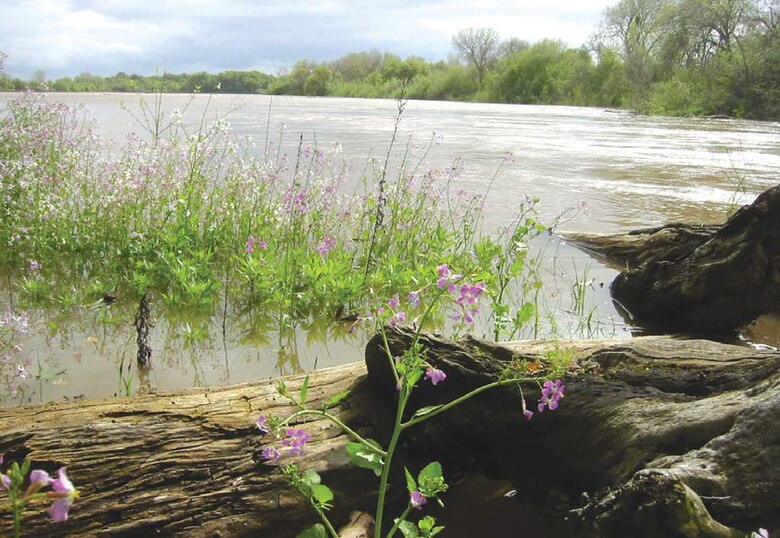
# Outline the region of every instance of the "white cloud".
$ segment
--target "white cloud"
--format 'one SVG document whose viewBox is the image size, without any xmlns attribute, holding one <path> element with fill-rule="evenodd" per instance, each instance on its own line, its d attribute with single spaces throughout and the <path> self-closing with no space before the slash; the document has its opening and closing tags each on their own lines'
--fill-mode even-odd
<svg viewBox="0 0 780 538">
<path fill-rule="evenodd" d="M 41 68 L 53 76 L 74 75 L 85 70 L 103 75 L 122 71 L 148 74 L 157 66 L 176 72 L 203 69 L 237 69 L 257 67 L 289 65 L 298 59 L 329 60 L 349 52 L 378 48 L 404 56 L 415 54 L 434 60 L 446 58 L 451 49 L 451 36 L 464 27 L 493 27 L 505 38 L 516 37 L 533 42 L 547 37 L 561 39 L 574 47 L 586 42 L 594 30 L 604 8 L 615 0 L 557 0 L 535 1 L 479 0 L 259 0 L 5 0 L 0 25 L 0 49 L 9 54 L 6 70 L 13 75 L 26 76 Z"/>
</svg>

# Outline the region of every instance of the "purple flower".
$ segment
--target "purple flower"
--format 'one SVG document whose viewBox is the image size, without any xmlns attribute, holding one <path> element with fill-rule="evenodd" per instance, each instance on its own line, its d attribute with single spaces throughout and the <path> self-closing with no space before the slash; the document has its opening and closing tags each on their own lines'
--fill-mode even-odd
<svg viewBox="0 0 780 538">
<path fill-rule="evenodd" d="M 565 387 L 560 379 L 553 382 L 549 380 L 544 383 L 542 390 L 542 396 L 539 401 L 538 408 L 539 412 L 543 412 L 546 407 L 552 410 L 557 409 L 559 400 L 564 396 Z"/>
<path fill-rule="evenodd" d="M 446 374 L 444 371 L 431 367 L 426 371 L 425 378 L 429 380 L 434 386 L 446 379 Z"/>
<path fill-rule="evenodd" d="M 441 289 L 448 288 L 449 293 L 456 293 L 457 289 L 455 282 L 461 279 L 461 275 L 456 274 L 452 274 L 447 264 L 443 264 L 437 267 L 438 273 L 438 278 L 436 285 Z"/>
<path fill-rule="evenodd" d="M 254 247 L 256 243 L 256 239 L 253 237 L 249 237 L 246 244 L 245 251 L 247 254 L 251 254 L 255 251 Z"/>
<path fill-rule="evenodd" d="M 266 434 L 270 432 L 270 427 L 267 421 L 267 417 L 264 415 L 260 415 L 257 420 L 256 424 L 259 430 L 264 434 Z"/>
<path fill-rule="evenodd" d="M 336 241 L 334 237 L 330 235 L 326 235 L 320 242 L 317 246 L 316 249 L 322 256 L 326 256 L 336 245 Z"/>
<path fill-rule="evenodd" d="M 392 298 L 387 301 L 387 306 L 390 308 L 394 309 L 399 307 L 400 303 L 399 294 L 395 294 Z"/>
<path fill-rule="evenodd" d="M 413 291 L 409 293 L 408 297 L 408 301 L 413 308 L 417 308 L 420 304 L 419 291 Z"/>
<path fill-rule="evenodd" d="M 30 474 L 30 485 L 36 485 L 40 487 L 50 484 L 53 480 L 47 472 L 42 470 L 33 470 Z"/>
<path fill-rule="evenodd" d="M 564 396 L 565 386 L 559 378 L 554 382 L 548 380 L 543 384 L 542 393 L 543 398 L 549 398 L 553 399 L 557 402 L 561 398 Z"/>
<path fill-rule="evenodd" d="M 413 491 L 410 495 L 410 503 L 413 508 L 419 510 L 427 503 L 426 497 L 422 495 L 422 493 L 418 491 Z"/>
<path fill-rule="evenodd" d="M 0 474 L 0 490 L 6 490 L 10 488 L 11 486 L 11 478 L 4 474 Z"/>
<path fill-rule="evenodd" d="M 400 312 L 395 312 L 389 322 L 390 326 L 394 327 L 406 321 L 406 313 L 402 311 L 398 311 Z"/>
<path fill-rule="evenodd" d="M 522 406 L 523 414 L 526 420 L 531 420 L 532 417 L 534 413 L 531 411 L 527 409 L 527 407 L 525 399 L 523 397 L 522 402 Z"/>
<path fill-rule="evenodd" d="M 306 431 L 302 429 L 289 428 L 285 430 L 286 438 L 282 440 L 282 445 L 288 447 L 289 447 L 289 454 L 293 456 L 300 456 L 306 443 L 311 437 Z"/>
<path fill-rule="evenodd" d="M 278 461 L 280 457 L 280 453 L 275 447 L 271 446 L 266 446 L 262 451 L 262 456 L 268 461 L 274 461 L 274 462 Z"/>
<path fill-rule="evenodd" d="M 62 522 L 68 520 L 68 511 L 74 500 L 78 495 L 78 491 L 66 475 L 66 467 L 61 467 L 58 472 L 58 478 L 52 481 L 51 485 L 53 492 L 48 492 L 47 497 L 55 499 L 49 509 L 49 513 L 53 521 L 58 522 Z"/>
</svg>

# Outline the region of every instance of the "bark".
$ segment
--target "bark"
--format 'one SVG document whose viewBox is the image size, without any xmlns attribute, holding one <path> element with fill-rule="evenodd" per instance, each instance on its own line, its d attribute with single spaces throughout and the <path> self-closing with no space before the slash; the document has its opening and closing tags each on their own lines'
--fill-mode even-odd
<svg viewBox="0 0 780 538">
<path fill-rule="evenodd" d="M 293 410 L 288 401 L 277 395 L 272 381 L 221 388 L 196 389 L 183 392 L 100 400 L 76 400 L 6 409 L 0 417 L 0 450 L 6 461 L 28 457 L 35 465 L 53 474 L 62 465 L 81 492 L 66 523 L 50 524 L 43 506 L 30 508 L 25 521 L 25 536 L 114 536 L 118 537 L 175 536 L 187 537 L 292 536 L 318 521 L 303 500 L 286 485 L 276 465 L 265 464 L 260 451 L 274 439 L 262 435 L 253 423 L 261 412 L 285 417 Z M 314 420 L 305 426 L 313 437 L 299 463 L 302 468 L 315 468 L 335 493 L 334 521 L 341 525 L 353 509 L 374 510 L 358 492 L 370 494 L 377 488 L 373 473 L 351 467 L 343 450 L 347 440 L 340 430 L 325 420 Z M 371 417 L 378 401 L 363 389 L 365 368 L 359 363 L 318 372 L 310 377 L 309 399 L 313 408 L 345 389 L 352 391 L 348 405 L 334 411 L 357 428 L 371 432 L 363 416 Z M 291 392 L 296 394 L 304 377 L 297 375 L 286 380 Z M 0 519 L 0 530 L 7 522 L 7 518 Z"/>
<path fill-rule="evenodd" d="M 739 328 L 776 309 L 780 301 L 780 185 L 761 194 L 752 205 L 743 207 L 720 227 L 676 225 L 638 231 L 623 235 L 599 237 L 587 234 L 563 234 L 574 244 L 626 268 L 611 284 L 612 296 L 631 320 L 647 326 L 675 332 L 724 333 Z"/>
<path fill-rule="evenodd" d="M 673 493 L 692 509 L 677 512 L 678 522 L 664 530 L 663 536 L 733 536 L 735 531 L 775 525 L 770 518 L 780 512 L 780 430 L 772 426 L 780 412 L 780 354 L 703 341 L 683 341 L 660 337 L 604 342 L 519 342 L 497 345 L 471 339 L 453 343 L 427 334 L 423 339 L 429 361 L 447 372 L 447 380 L 435 387 L 422 380 L 413 405 L 428 405 L 450 399 L 494 379 L 508 361 L 522 359 L 542 365 L 552 357 L 572 359 L 566 395 L 559 410 L 523 420 L 516 387 L 499 387 L 408 431 L 399 460 L 413 470 L 433 459 L 443 462 L 446 475 L 473 464 L 513 482 L 521 499 L 561 514 L 576 508 L 569 516 L 575 536 L 613 536 L 613 529 L 635 529 L 626 535 L 649 536 L 634 513 L 671 522 L 670 510 L 680 504 L 665 502 Z M 52 473 L 64 465 L 82 493 L 65 524 L 49 524 L 43 508 L 31 510 L 25 522 L 25 535 L 66 536 L 292 536 L 317 521 L 303 501 L 286 486 L 276 465 L 264 464 L 260 452 L 272 439 L 260 435 L 253 422 L 261 412 L 285 417 L 293 408 L 275 393 L 273 380 L 230 387 L 102 400 L 78 400 L 5 409 L 0 421 L 0 451 L 8 460 L 26 458 Z M 395 394 L 387 360 L 374 338 L 366 348 L 366 365 L 347 365 L 310 374 L 309 400 L 313 408 L 344 390 L 351 394 L 334 412 L 359 432 L 383 441 L 391 424 Z M 370 529 L 370 520 L 349 516 L 355 509 L 372 513 L 377 483 L 373 473 L 349 465 L 343 448 L 348 438 L 326 420 L 313 420 L 305 426 L 313 436 L 299 465 L 317 470 L 335 493 L 333 516 L 336 526 L 347 525 L 355 534 Z M 412 338 L 407 330 L 388 331 L 392 353 L 400 352 Z M 532 383 L 522 385 L 528 403 L 533 407 L 539 389 Z M 303 381 L 300 375 L 285 379 L 290 391 L 295 394 Z M 697 535 L 683 532 L 692 525 L 713 530 Z M 392 491 L 404 497 L 402 477 Z M 592 500 L 583 507 L 582 492 L 587 492 Z M 661 476 L 660 482 L 645 481 L 644 476 Z"/>
</svg>

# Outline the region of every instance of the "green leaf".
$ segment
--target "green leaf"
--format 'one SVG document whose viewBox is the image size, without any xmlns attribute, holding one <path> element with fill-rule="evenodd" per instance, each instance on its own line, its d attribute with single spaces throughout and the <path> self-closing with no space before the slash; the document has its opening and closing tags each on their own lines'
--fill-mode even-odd
<svg viewBox="0 0 780 538">
<path fill-rule="evenodd" d="M 516 314 L 515 319 L 515 323 L 518 327 L 533 317 L 534 311 L 534 306 L 531 302 L 527 302 L 520 308 Z"/>
<path fill-rule="evenodd" d="M 337 406 L 346 398 L 350 395 L 350 390 L 345 390 L 335 395 L 325 402 L 322 407 L 324 411 L 325 410 L 333 408 Z"/>
<path fill-rule="evenodd" d="M 296 536 L 296 538 L 328 538 L 327 532 L 325 528 L 321 523 L 317 523 Z"/>
<path fill-rule="evenodd" d="M 311 493 L 313 497 L 321 506 L 325 507 L 329 507 L 330 503 L 334 498 L 332 491 L 326 486 L 322 484 L 316 484 L 311 486 Z"/>
<path fill-rule="evenodd" d="M 431 516 L 426 516 L 418 521 L 418 527 L 423 533 L 430 532 L 434 528 L 435 524 L 435 519 Z"/>
<path fill-rule="evenodd" d="M 299 397 L 299 401 L 301 406 L 305 405 L 308 393 L 309 379 L 309 374 L 305 378 L 300 390 Z"/>
<path fill-rule="evenodd" d="M 448 487 L 444 480 L 441 465 L 437 462 L 433 462 L 428 465 L 419 473 L 418 482 L 419 491 L 427 498 L 434 498 L 440 493 L 446 491 Z"/>
<path fill-rule="evenodd" d="M 414 524 L 408 521 L 402 521 L 399 525 L 399 529 L 402 534 L 405 538 L 417 538 L 419 535 L 417 528 Z"/>
<path fill-rule="evenodd" d="M 424 467 L 420 472 L 418 476 L 418 481 L 422 482 L 426 480 L 433 480 L 443 478 L 442 468 L 439 462 L 433 462 Z"/>
<path fill-rule="evenodd" d="M 417 485 L 415 480 L 407 468 L 404 468 L 404 470 L 406 478 L 407 488 L 409 492 L 410 493 L 411 493 L 417 490 Z"/>
<path fill-rule="evenodd" d="M 381 454 L 361 443 L 351 442 L 346 445 L 347 453 L 352 464 L 358 467 L 373 470 L 376 476 L 380 476 L 382 472 L 382 468 L 384 464 Z"/>
<path fill-rule="evenodd" d="M 414 419 L 427 415 L 443 407 L 443 405 L 436 405 L 434 406 L 427 406 L 420 409 L 416 411 L 412 417 Z"/>
<path fill-rule="evenodd" d="M 302 475 L 302 479 L 308 486 L 316 485 L 321 483 L 321 479 L 317 472 L 312 469 L 306 469 Z"/>
</svg>

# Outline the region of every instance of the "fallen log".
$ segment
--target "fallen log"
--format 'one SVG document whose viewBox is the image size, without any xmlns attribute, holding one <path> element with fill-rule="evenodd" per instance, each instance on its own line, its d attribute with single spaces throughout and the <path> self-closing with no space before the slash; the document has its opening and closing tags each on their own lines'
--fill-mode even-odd
<svg viewBox="0 0 780 538">
<path fill-rule="evenodd" d="M 453 413 L 441 415 L 413 434 L 410 446 L 447 454 L 454 460 L 473 459 L 486 472 L 512 481 L 521 499 L 547 510 L 558 504 L 560 513 L 581 506 L 568 514 L 568 531 L 574 536 L 616 536 L 619 528 L 629 537 L 743 536 L 746 529 L 780 524 L 780 429 L 773 426 L 780 415 L 780 354 L 702 340 L 681 340 L 658 336 L 619 341 L 512 342 L 499 345 L 471 339 L 456 343 L 432 337 L 422 339 L 431 362 L 458 380 L 440 387 L 423 386 L 418 395 L 417 405 L 437 405 L 496 376 L 508 361 L 544 362 L 553 356 L 568 355 L 573 363 L 565 400 L 556 412 L 537 415 L 528 423 L 521 417 L 518 391 L 505 387 L 480 396 Z M 369 375 L 379 387 L 387 386 L 388 369 L 383 364 L 380 342 L 375 338 L 366 349 Z M 671 489 L 687 494 L 687 506 L 699 506 L 703 509 L 680 513 L 672 520 L 664 500 Z M 409 345 L 410 335 L 400 330 L 389 333 L 390 350 L 396 355 Z M 665 476 L 664 488 L 649 486 L 655 482 L 640 478 L 648 474 Z M 655 516 L 667 527 L 646 523 Z M 583 492 L 593 501 L 581 508 Z M 610 494 L 609 488 L 623 488 L 623 494 Z M 695 534 L 698 528 L 712 529 L 710 533 Z M 535 389 L 525 386 L 526 398 Z"/>
<path fill-rule="evenodd" d="M 780 185 L 761 194 L 751 205 L 742 207 L 723 226 L 696 226 L 675 224 L 610 236 L 598 236 L 591 234 L 562 234 L 572 244 L 625 268 L 610 285 L 612 296 L 631 318 L 644 325 L 674 332 L 724 333 L 735 330 L 776 309 L 780 303 Z"/>
<path fill-rule="evenodd" d="M 31 510 L 25 521 L 25 535 L 104 537 L 180 536 L 185 537 L 293 536 L 317 521 L 309 507 L 286 484 L 276 465 L 265 464 L 260 451 L 270 440 L 261 436 L 254 422 L 261 411 L 284 417 L 293 410 L 289 402 L 277 394 L 273 380 L 223 388 L 196 389 L 180 392 L 101 400 L 75 400 L 5 409 L 0 419 L 0 451 L 7 461 L 26 457 L 52 474 L 63 465 L 81 493 L 66 523 L 50 524 L 45 509 Z M 313 437 L 299 462 L 302 467 L 315 467 L 339 499 L 334 509 L 336 521 L 346 522 L 350 511 L 369 508 L 360 492 L 373 492 L 377 486 L 372 474 L 352 468 L 343 449 L 347 439 L 337 427 L 322 419 L 306 424 Z M 312 374 L 308 396 L 313 407 L 345 390 L 351 391 L 350 406 L 339 411 L 341 418 L 362 431 L 364 415 L 370 418 L 378 401 L 360 387 L 366 370 L 362 364 L 352 364 Z M 301 375 L 285 379 L 291 390 L 298 390 L 303 379 Z"/>
<path fill-rule="evenodd" d="M 683 341 L 660 337 L 601 342 L 520 342 L 498 345 L 472 339 L 454 342 L 427 335 L 423 339 L 429 361 L 447 372 L 447 380 L 436 387 L 423 383 L 413 404 L 428 405 L 449 399 L 495 378 L 508 360 L 546 361 L 552 357 L 572 359 L 567 394 L 558 412 L 538 414 L 529 423 L 523 419 L 515 386 L 490 391 L 409 431 L 402 458 L 444 461 L 446 473 L 472 463 L 513 482 L 520 498 L 563 514 L 570 509 L 569 520 L 585 531 L 575 535 L 612 536 L 606 529 L 625 528 L 629 504 L 663 489 L 642 489 L 641 473 L 657 472 L 703 507 L 664 536 L 689 536 L 680 530 L 692 521 L 716 529 L 709 536 L 733 536 L 734 532 L 767 525 L 780 511 L 780 432 L 771 426 L 780 412 L 780 354 L 703 341 Z M 236 386 L 104 400 L 78 400 L 5 409 L 0 421 L 0 451 L 9 460 L 27 457 L 38 467 L 53 472 L 64 464 L 82 493 L 65 524 L 48 524 L 45 511 L 32 511 L 25 521 L 26 534 L 53 536 L 292 536 L 316 521 L 310 509 L 285 483 L 277 466 L 264 462 L 260 452 L 272 439 L 261 436 L 253 423 L 260 411 L 285 417 L 293 408 L 276 394 L 274 380 Z M 310 374 L 309 399 L 313 407 L 346 390 L 351 392 L 334 413 L 362 434 L 383 440 L 391 423 L 395 391 L 376 337 L 366 347 L 366 365 L 347 365 Z M 336 494 L 332 518 L 339 526 L 349 522 L 353 510 L 372 511 L 377 484 L 373 473 L 349 465 L 344 449 L 347 438 L 326 420 L 313 420 L 305 426 L 313 434 L 299 465 L 316 470 Z M 387 335 L 393 353 L 404 348 L 412 338 L 407 330 L 390 330 Z M 285 379 L 291 391 L 297 391 L 303 376 Z M 522 386 L 529 403 L 537 389 L 531 382 Z M 581 493 L 589 492 L 593 501 L 583 508 Z M 632 536 L 658 536 L 638 529 Z M 393 491 L 403 497 L 402 479 Z M 654 505 L 646 502 L 642 513 L 648 514 Z M 614 488 L 611 498 L 604 488 Z"/>
</svg>

